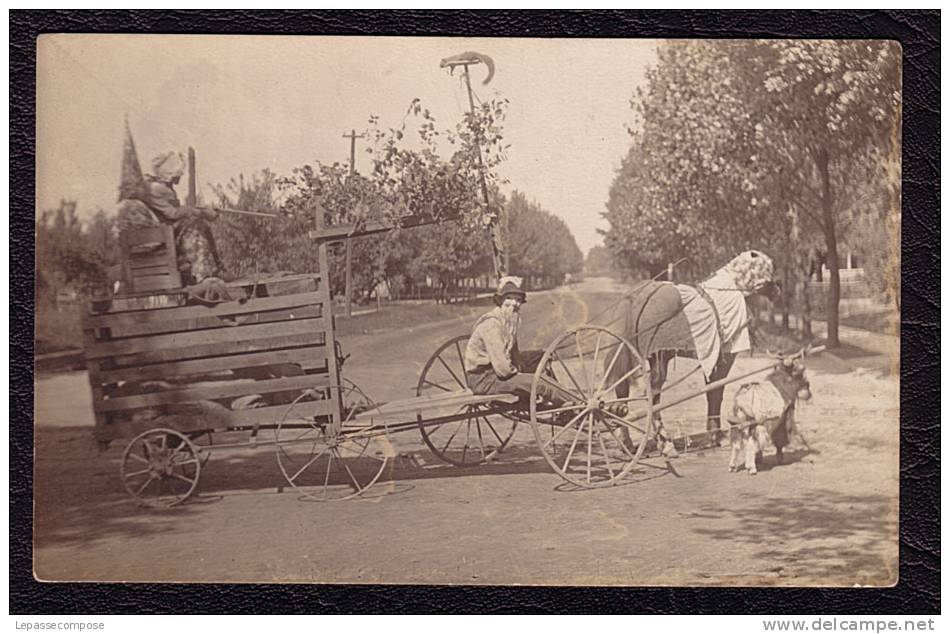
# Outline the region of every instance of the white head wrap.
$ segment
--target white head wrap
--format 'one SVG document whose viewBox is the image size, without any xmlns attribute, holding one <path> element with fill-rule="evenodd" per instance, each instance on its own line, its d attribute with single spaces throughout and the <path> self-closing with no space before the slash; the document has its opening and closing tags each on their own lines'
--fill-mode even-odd
<svg viewBox="0 0 950 634">
<path fill-rule="evenodd" d="M 154 158 L 151 163 L 153 176 L 168 183 L 177 177 L 181 177 L 184 173 L 185 167 L 185 158 L 180 152 L 170 151 L 159 155 Z"/>
</svg>

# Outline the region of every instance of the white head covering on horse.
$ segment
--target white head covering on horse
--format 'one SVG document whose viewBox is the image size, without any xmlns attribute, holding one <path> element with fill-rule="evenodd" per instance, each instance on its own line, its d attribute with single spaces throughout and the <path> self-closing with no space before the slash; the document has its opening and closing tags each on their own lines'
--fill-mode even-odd
<svg viewBox="0 0 950 634">
<path fill-rule="evenodd" d="M 752 250 L 741 253 L 732 260 L 716 273 L 706 284 L 713 286 L 712 279 L 724 276 L 725 281 L 732 281 L 732 287 L 742 292 L 744 296 L 748 296 L 768 283 L 774 281 L 774 264 L 770 257 L 759 251 Z"/>
<path fill-rule="evenodd" d="M 677 285 L 684 304 L 684 314 L 689 322 L 698 358 L 705 374 L 709 377 L 721 353 L 738 353 L 752 349 L 748 327 L 749 313 L 745 298 L 774 280 L 774 266 L 770 257 L 759 251 L 750 250 L 741 253 L 697 287 Z M 706 301 L 696 294 L 707 296 Z"/>
</svg>

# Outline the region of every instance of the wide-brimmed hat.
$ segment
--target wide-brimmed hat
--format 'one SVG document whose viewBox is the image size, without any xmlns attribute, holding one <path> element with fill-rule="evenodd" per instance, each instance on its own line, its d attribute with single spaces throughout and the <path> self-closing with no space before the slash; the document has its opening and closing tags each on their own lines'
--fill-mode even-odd
<svg viewBox="0 0 950 634">
<path fill-rule="evenodd" d="M 526 303 L 526 293 L 523 288 L 523 278 L 514 276 L 506 276 L 501 278 L 494 297 L 498 300 L 503 300 L 506 296 L 513 295 L 521 297 L 522 301 Z"/>
</svg>

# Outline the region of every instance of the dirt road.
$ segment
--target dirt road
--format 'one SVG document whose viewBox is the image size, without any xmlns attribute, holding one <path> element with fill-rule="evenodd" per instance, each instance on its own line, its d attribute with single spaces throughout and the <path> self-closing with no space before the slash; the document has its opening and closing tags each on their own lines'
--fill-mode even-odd
<svg viewBox="0 0 950 634">
<path fill-rule="evenodd" d="M 197 499 L 166 512 L 148 511 L 128 502 L 117 476 L 121 442 L 98 456 L 90 439 L 91 411 L 83 373 L 42 377 L 36 385 L 35 572 L 39 579 L 117 581 L 217 581 L 375 583 L 707 585 L 889 585 L 897 580 L 898 410 L 897 375 L 879 362 L 864 370 L 822 356 L 808 361 L 814 402 L 800 409 L 798 417 L 807 442 L 786 455 L 788 464 L 774 467 L 770 456 L 757 477 L 726 472 L 727 450 L 685 455 L 672 462 L 672 471 L 660 460 L 649 461 L 626 486 L 580 492 L 560 481 L 539 456 L 529 429 L 520 430 L 511 449 L 495 464 L 465 470 L 436 463 L 414 432 L 392 439 L 398 451 L 415 459 L 398 458 L 389 476 L 364 499 L 328 504 L 307 502 L 285 489 L 272 449 L 215 455 L 203 473 Z M 428 355 L 443 341 L 468 329 L 467 318 L 454 323 L 422 324 L 396 332 L 363 334 L 343 341 L 350 358 L 344 373 L 379 401 L 409 396 Z M 525 307 L 524 346 L 543 345 L 568 326 L 590 319 L 617 291 L 603 283 L 531 295 Z M 705 403 L 700 398 L 676 410 L 683 431 L 700 428 Z M 740 358 L 733 373 L 762 366 L 763 359 Z M 701 380 L 693 376 L 681 389 L 695 389 Z M 674 372 L 685 372 L 690 362 L 684 360 Z"/>
</svg>

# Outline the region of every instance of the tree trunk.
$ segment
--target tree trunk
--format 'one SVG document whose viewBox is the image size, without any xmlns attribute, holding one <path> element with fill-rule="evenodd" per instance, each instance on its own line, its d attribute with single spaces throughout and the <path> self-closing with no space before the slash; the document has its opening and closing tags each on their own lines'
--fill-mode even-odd
<svg viewBox="0 0 950 634">
<path fill-rule="evenodd" d="M 811 275 L 809 274 L 804 277 L 802 284 L 802 299 L 801 322 L 801 333 L 803 338 L 807 340 L 812 337 L 811 318 L 811 312 L 810 299 L 808 291 L 808 287 Z"/>
<path fill-rule="evenodd" d="M 489 239 L 492 246 L 492 253 L 493 267 L 496 280 L 500 280 L 501 277 L 507 275 L 506 256 L 502 233 L 493 221 L 489 226 Z M 488 197 L 487 190 L 483 190 L 487 203 Z"/>
<path fill-rule="evenodd" d="M 783 270 L 783 281 L 782 296 L 783 300 L 782 313 L 782 326 L 785 331 L 790 330 L 790 323 L 789 306 L 791 302 L 790 279 L 789 267 L 786 265 Z M 789 261 L 788 256 L 785 261 Z"/>
<path fill-rule="evenodd" d="M 821 148 L 818 157 L 818 167 L 822 185 L 821 197 L 823 228 L 827 251 L 826 256 L 826 264 L 830 271 L 826 313 L 827 325 L 827 347 L 834 348 L 840 346 L 838 329 L 840 289 L 840 280 L 836 232 L 832 195 L 831 191 L 828 153 L 826 148 Z"/>
</svg>

